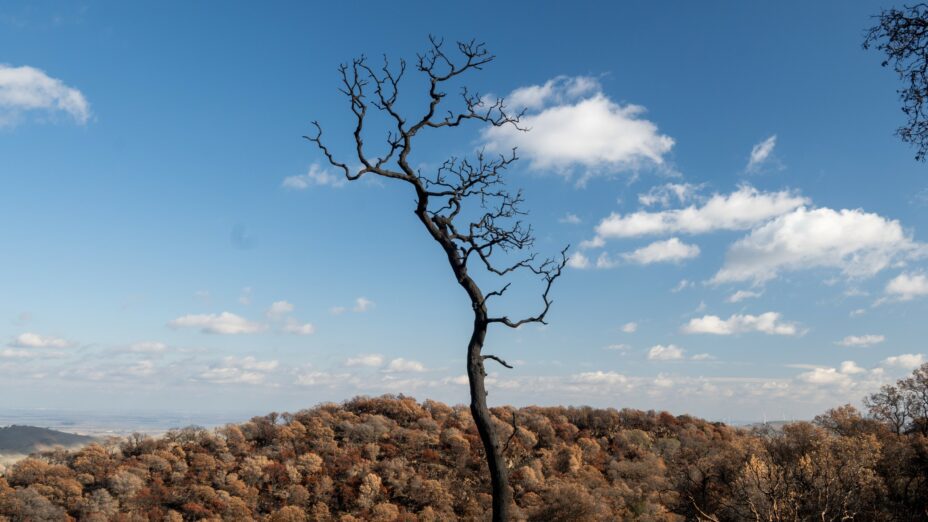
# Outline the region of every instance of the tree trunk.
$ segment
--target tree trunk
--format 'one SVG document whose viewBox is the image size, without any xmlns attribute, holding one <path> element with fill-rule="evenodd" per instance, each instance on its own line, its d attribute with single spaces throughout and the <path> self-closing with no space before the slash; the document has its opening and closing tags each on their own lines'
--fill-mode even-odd
<svg viewBox="0 0 928 522">
<path fill-rule="evenodd" d="M 487 394 L 484 381 L 486 374 L 481 353 L 487 331 L 488 323 L 478 310 L 475 316 L 473 331 L 468 347 L 467 370 L 469 380 L 471 400 L 470 408 L 486 453 L 486 459 L 491 478 L 492 496 L 492 522 L 507 522 L 510 518 L 513 500 L 508 478 L 508 468 L 505 462 L 486 401 Z"/>
</svg>

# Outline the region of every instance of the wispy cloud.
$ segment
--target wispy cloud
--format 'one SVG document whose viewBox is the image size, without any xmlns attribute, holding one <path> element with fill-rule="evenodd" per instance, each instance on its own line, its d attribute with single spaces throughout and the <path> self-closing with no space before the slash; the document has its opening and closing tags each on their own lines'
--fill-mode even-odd
<svg viewBox="0 0 928 522">
<path fill-rule="evenodd" d="M 27 66 L 16 67 L 0 64 L 0 126 L 17 124 L 26 113 L 39 112 L 52 115 L 59 112 L 67 114 L 77 123 L 83 125 L 88 121 L 91 115 L 90 106 L 83 94 L 78 90 L 65 84 L 60 80 L 50 77 L 42 70 Z"/>
<path fill-rule="evenodd" d="M 848 347 L 866 347 L 885 342 L 885 336 L 881 335 L 868 334 L 858 336 L 850 335 L 845 337 L 840 341 L 836 342 L 837 345 Z"/>
<path fill-rule="evenodd" d="M 755 172 L 759 170 L 763 164 L 767 162 L 774 150 L 777 139 L 777 135 L 773 135 L 754 145 L 752 148 L 746 170 L 749 172 Z"/>
<path fill-rule="evenodd" d="M 305 174 L 286 177 L 281 184 L 285 188 L 295 190 L 304 190 L 314 186 L 339 188 L 345 186 L 347 181 L 344 177 L 333 173 L 317 163 L 313 163 Z"/>
</svg>

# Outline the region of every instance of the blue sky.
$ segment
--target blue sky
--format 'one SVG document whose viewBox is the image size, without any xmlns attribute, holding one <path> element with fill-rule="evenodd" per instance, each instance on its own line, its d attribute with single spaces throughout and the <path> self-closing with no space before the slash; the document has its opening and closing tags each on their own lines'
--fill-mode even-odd
<svg viewBox="0 0 928 522">
<path fill-rule="evenodd" d="M 303 136 L 319 119 L 335 152 L 350 154 L 350 114 L 338 89 L 337 64 L 361 54 L 411 59 L 428 45 L 427 34 L 484 41 L 498 59 L 465 83 L 525 108 L 532 131 L 522 134 L 473 126 L 427 135 L 412 161 L 425 170 L 451 156 L 519 146 L 521 160 L 509 174 L 509 184 L 524 188 L 539 251 L 550 254 L 571 243 L 571 266 L 556 286 L 549 327 L 491 331 L 487 350 L 516 363 L 516 369 L 491 375 L 490 403 L 585 404 L 687 412 L 716 419 L 803 418 L 860 397 L 925 361 L 926 261 L 928 182 L 912 151 L 892 134 L 903 120 L 895 93 L 897 81 L 875 53 L 861 50 L 862 34 L 885 3 L 674 3 L 466 5 L 356 3 L 342 6 L 158 3 L 11 3 L 0 6 L 0 205 L 9 224 L 0 229 L 0 407 L 249 412 L 291 410 L 362 394 L 401 393 L 459 403 L 468 400 L 461 381 L 470 310 L 436 246 L 415 220 L 407 187 L 373 179 L 345 184 Z M 503 310 L 534 312 L 538 304 L 537 282 L 521 280 Z M 401 94 L 404 107 L 418 115 L 425 100 L 422 80 L 412 73 Z"/>
</svg>

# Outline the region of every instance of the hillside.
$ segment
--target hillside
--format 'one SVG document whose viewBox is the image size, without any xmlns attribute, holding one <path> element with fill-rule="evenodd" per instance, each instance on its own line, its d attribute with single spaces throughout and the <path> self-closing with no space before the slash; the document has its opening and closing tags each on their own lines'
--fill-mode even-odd
<svg viewBox="0 0 928 522">
<path fill-rule="evenodd" d="M 91 437 L 63 432 L 50 429 L 30 426 L 21 426 L 13 425 L 6 427 L 0 427 L 0 455 L 7 454 L 28 454 L 57 447 L 62 447 L 66 448 L 88 444 L 96 439 Z"/>
<path fill-rule="evenodd" d="M 0 520 L 138 520 L 407 521 L 484 520 L 490 504 L 479 440 L 467 408 L 403 397 L 356 398 L 341 405 L 327 404 L 292 414 L 274 414 L 210 431 L 194 428 L 173 431 L 161 438 L 132 437 L 119 444 L 91 445 L 74 452 L 57 451 L 21 461 L 0 478 Z M 659 521 L 755 519 L 755 513 L 764 520 L 920 520 L 928 511 L 928 440 L 922 432 L 897 434 L 884 423 L 863 418 L 850 405 L 828 412 L 813 423 L 799 422 L 763 434 L 689 417 L 627 409 L 551 408 L 494 408 L 500 432 L 505 438 L 520 521 L 637 520 Z"/>
</svg>

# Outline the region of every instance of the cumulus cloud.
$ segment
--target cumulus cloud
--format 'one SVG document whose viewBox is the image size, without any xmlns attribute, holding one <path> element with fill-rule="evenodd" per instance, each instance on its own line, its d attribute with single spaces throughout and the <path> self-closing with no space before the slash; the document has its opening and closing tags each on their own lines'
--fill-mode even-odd
<svg viewBox="0 0 928 522">
<path fill-rule="evenodd" d="M 585 269 L 591 266 L 589 259 L 581 252 L 574 252 L 570 257 L 567 264 L 570 268 L 579 269 Z"/>
<path fill-rule="evenodd" d="M 0 63 L 0 126 L 16 124 L 26 112 L 43 112 L 49 114 L 60 112 L 67 114 L 78 124 L 85 124 L 91 116 L 90 106 L 83 94 L 78 90 L 68 86 L 60 80 L 50 77 L 44 71 L 28 66 L 14 67 Z"/>
<path fill-rule="evenodd" d="M 637 105 L 620 105 L 604 94 L 598 81 L 588 77 L 561 77 L 549 81 L 544 84 L 518 88 L 507 97 L 510 108 L 527 110 L 520 121 L 520 126 L 531 130 L 524 132 L 511 126 L 489 127 L 482 132 L 486 150 L 504 152 L 516 147 L 534 169 L 554 169 L 567 174 L 579 169 L 583 171 L 581 182 L 593 175 L 613 173 L 663 165 L 665 156 L 674 145 L 674 140 L 668 136 L 660 134 L 655 124 L 643 118 L 644 108 Z"/>
<path fill-rule="evenodd" d="M 346 359 L 345 366 L 352 367 L 358 366 L 369 367 L 379 367 L 383 365 L 384 361 L 384 356 L 379 354 L 362 354 L 357 356 Z"/>
<path fill-rule="evenodd" d="M 847 373 L 843 373 L 835 368 L 816 368 L 808 372 L 801 373 L 798 377 L 799 380 L 810 384 L 827 385 L 847 385 L 851 383 L 851 378 Z"/>
<path fill-rule="evenodd" d="M 311 323 L 303 323 L 293 318 L 289 318 L 281 328 L 283 332 L 295 335 L 310 335 L 315 333 L 315 326 Z"/>
<path fill-rule="evenodd" d="M 866 370 L 857 365 L 854 361 L 842 361 L 840 368 L 841 373 L 846 374 L 855 374 L 862 373 L 866 372 Z"/>
<path fill-rule="evenodd" d="M 701 204 L 694 204 L 684 208 L 659 211 L 639 211 L 624 215 L 613 213 L 601 221 L 596 228 L 596 237 L 581 246 L 591 247 L 603 246 L 605 239 L 635 237 L 649 235 L 663 235 L 676 233 L 702 234 L 720 230 L 746 230 L 809 203 L 808 199 L 787 190 L 776 192 L 762 192 L 748 185 L 743 185 L 729 195 L 715 194 Z"/>
<path fill-rule="evenodd" d="M 858 336 L 850 335 L 839 341 L 835 344 L 848 347 L 865 347 L 881 343 L 885 341 L 885 336 L 879 335 L 868 334 Z"/>
<path fill-rule="evenodd" d="M 886 297 L 878 301 L 878 304 L 887 300 L 904 301 L 908 301 L 921 296 L 928 295 L 928 277 L 922 273 L 902 273 L 889 281 L 886 286 L 885 291 Z"/>
<path fill-rule="evenodd" d="M 70 341 L 58 337 L 40 335 L 35 333 L 28 332 L 19 335 L 12 340 L 8 345 L 18 348 L 66 348 L 73 345 Z"/>
<path fill-rule="evenodd" d="M 292 304 L 286 301 L 275 301 L 266 312 L 266 316 L 271 319 L 279 319 L 293 312 L 295 308 Z"/>
<path fill-rule="evenodd" d="M 562 217 L 557 220 L 561 223 L 575 225 L 580 224 L 582 221 L 578 216 L 572 213 L 567 213 Z"/>
<path fill-rule="evenodd" d="M 392 359 L 383 371 L 391 373 L 416 372 L 423 372 L 427 371 L 426 367 L 421 363 L 417 361 L 400 358 Z"/>
<path fill-rule="evenodd" d="M 664 361 L 671 360 L 679 360 L 684 358 L 684 350 L 672 344 L 670 345 L 656 345 L 651 347 L 648 352 L 647 358 L 650 360 L 660 360 Z"/>
<path fill-rule="evenodd" d="M 219 314 L 189 314 L 170 321 L 168 325 L 173 328 L 198 328 L 202 333 L 219 334 L 245 334 L 256 333 L 265 330 L 266 326 L 262 324 L 250 321 L 238 315 L 228 312 L 223 312 Z"/>
<path fill-rule="evenodd" d="M 637 331 L 638 325 L 636 322 L 627 322 L 629 323 L 625 323 L 621 328 L 621 331 L 625 333 L 633 333 Z"/>
<path fill-rule="evenodd" d="M 746 170 L 749 172 L 756 172 L 768 159 L 772 153 L 776 144 L 777 136 L 773 135 L 756 144 L 752 148 Z"/>
<path fill-rule="evenodd" d="M 750 234 L 734 243 L 728 250 L 725 263 L 712 280 L 716 283 L 750 281 L 761 283 L 774 278 L 781 272 L 820 267 L 840 269 L 847 277 L 871 276 L 896 262 L 922 249 L 906 235 L 898 221 L 860 210 L 835 210 L 828 208 L 809 209 L 801 207 L 754 230 Z"/>
<path fill-rule="evenodd" d="M 735 314 L 726 319 L 713 315 L 706 315 L 700 318 L 692 318 L 683 328 L 684 333 L 699 334 L 730 335 L 739 333 L 754 332 L 759 332 L 771 335 L 796 335 L 801 333 L 795 323 L 785 323 L 780 320 L 781 314 L 776 312 L 767 312 L 757 316 L 746 314 Z"/>
<path fill-rule="evenodd" d="M 345 178 L 331 172 L 317 163 L 313 163 L 305 174 L 286 177 L 281 184 L 285 188 L 295 190 L 304 190 L 314 186 L 332 187 L 337 188 L 342 187 L 348 182 Z"/>
<path fill-rule="evenodd" d="M 572 381 L 581 384 L 618 385 L 627 383 L 628 379 L 624 375 L 611 371 L 606 372 L 600 371 L 596 371 L 594 372 L 587 372 L 576 374 L 572 376 Z"/>
<path fill-rule="evenodd" d="M 888 366 L 901 368 L 906 370 L 910 370 L 918 367 L 925 363 L 925 356 L 920 353 L 918 354 L 903 354 L 889 357 L 883 360 L 883 365 Z"/>
<path fill-rule="evenodd" d="M 699 256 L 700 250 L 698 246 L 687 244 L 675 237 L 667 240 L 657 241 L 629 253 L 622 254 L 622 258 L 629 262 L 640 264 L 648 264 L 664 262 L 678 262 L 682 260 L 693 258 Z"/>
</svg>

